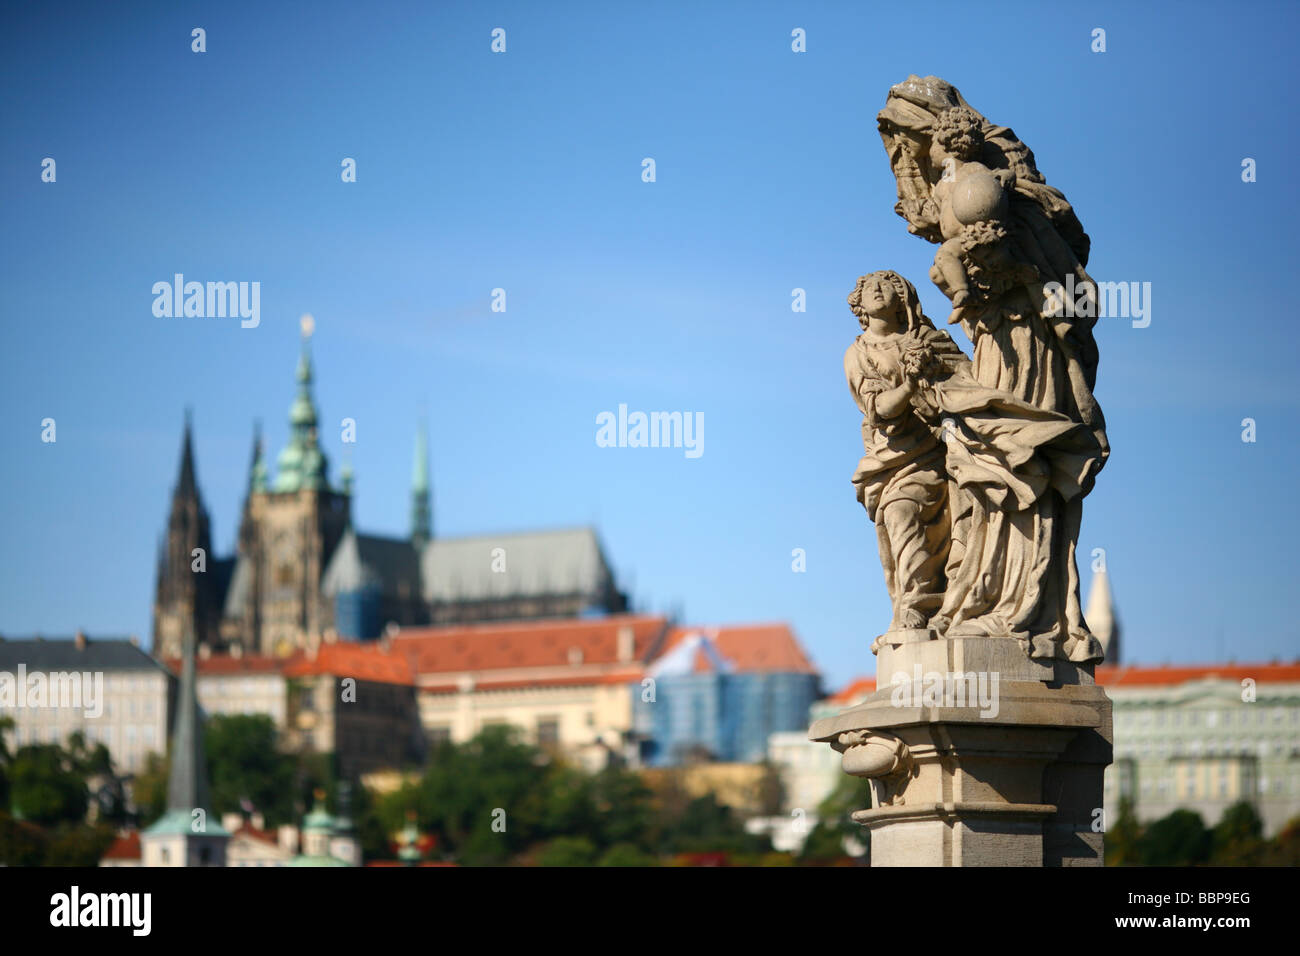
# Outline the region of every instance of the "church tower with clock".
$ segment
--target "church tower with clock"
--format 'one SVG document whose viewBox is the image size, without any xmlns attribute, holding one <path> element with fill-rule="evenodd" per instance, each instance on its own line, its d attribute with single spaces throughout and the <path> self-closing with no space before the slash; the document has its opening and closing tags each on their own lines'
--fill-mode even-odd
<svg viewBox="0 0 1300 956">
<path fill-rule="evenodd" d="M 308 315 L 302 319 L 302 349 L 296 373 L 297 393 L 290 410 L 290 439 L 278 458 L 274 482 L 268 485 L 260 448 L 255 452 L 235 567 L 227 602 L 227 622 L 240 622 L 229 634 L 246 651 L 283 657 L 305 644 L 307 635 L 319 634 L 332 624 L 330 609 L 320 590 L 325 566 L 350 522 L 350 489 L 345 477 L 344 487 L 336 490 L 329 485 L 328 461 L 318 440 L 318 416 L 312 393 L 313 372 L 309 344 L 314 325 Z"/>
</svg>

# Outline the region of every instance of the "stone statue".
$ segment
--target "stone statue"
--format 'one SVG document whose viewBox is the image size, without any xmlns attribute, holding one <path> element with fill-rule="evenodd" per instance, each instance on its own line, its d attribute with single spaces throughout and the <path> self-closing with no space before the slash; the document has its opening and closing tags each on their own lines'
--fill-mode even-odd
<svg viewBox="0 0 1300 956">
<path fill-rule="evenodd" d="M 950 550 L 948 483 L 934 383 L 969 362 L 947 333 L 938 331 L 922 311 L 914 286 L 895 272 L 885 270 L 861 277 L 847 300 L 863 331 L 845 352 L 844 365 L 849 386 L 864 417 L 862 427 L 865 452 L 852 479 L 859 499 L 877 528 L 880 556 L 894 610 L 889 632 L 913 631 L 926 628 L 944 600 L 944 569 Z"/>
<path fill-rule="evenodd" d="M 936 480 L 907 479 L 906 488 L 890 497 L 886 481 L 883 522 L 858 475 L 854 480 L 881 534 L 882 558 L 896 608 L 891 630 L 930 626 L 938 635 L 1016 638 L 1033 658 L 1099 661 L 1102 650 L 1082 619 L 1075 553 L 1083 500 L 1109 453 L 1102 413 L 1092 395 L 1098 355 L 1092 333 L 1096 309 L 1066 309 L 1050 283 L 1096 295 L 1085 270 L 1090 242 L 1064 195 L 1045 183 L 1028 148 L 1007 128 L 991 125 L 943 79 L 913 77 L 891 89 L 878 124 L 898 185 L 897 211 L 912 232 L 940 245 L 930 277 L 954 305 L 949 323 L 959 323 L 975 347 L 970 363 L 945 359 L 963 383 L 934 407 L 951 415 L 944 469 L 951 481 L 945 504 L 939 504 Z M 938 459 L 933 448 L 910 466 L 918 475 Z M 944 561 L 943 593 L 936 604 L 935 559 Z M 922 529 L 900 542 L 904 526 Z M 916 508 L 915 518 L 904 513 L 902 499 Z M 891 411 L 899 403 L 892 392 L 884 401 Z"/>
<path fill-rule="evenodd" d="M 1093 671 L 1103 655 L 1080 610 L 1075 553 L 1082 505 L 1109 453 L 1102 414 L 1092 395 L 1098 356 L 1092 333 L 1096 288 L 1084 272 L 1090 243 L 1065 196 L 1045 183 L 1028 148 L 1008 129 L 987 122 L 943 79 L 912 77 L 891 89 L 878 124 L 898 186 L 897 210 L 912 232 L 939 246 L 929 276 L 952 303 L 948 324 L 959 324 L 974 347 L 969 357 L 923 313 L 914 285 L 893 271 L 862 276 L 847 300 L 862 329 L 845 354 L 845 375 L 862 417 L 863 455 L 852 481 L 873 523 L 893 610 L 889 629 L 871 645 L 878 658 L 876 689 L 843 711 L 817 718 L 808 735 L 840 752 L 845 772 L 872 780 L 872 804 L 852 816 L 869 829 L 872 866 L 1070 866 L 1103 864 L 1103 771 L 1113 758 L 1111 706 Z M 1079 290 L 1080 301 L 1065 303 L 1061 290 Z"/>
</svg>

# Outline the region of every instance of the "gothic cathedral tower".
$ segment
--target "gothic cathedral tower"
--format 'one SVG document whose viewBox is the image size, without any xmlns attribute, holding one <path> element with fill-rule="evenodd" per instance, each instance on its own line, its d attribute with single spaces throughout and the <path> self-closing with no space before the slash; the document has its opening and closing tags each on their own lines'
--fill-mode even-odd
<svg viewBox="0 0 1300 956">
<path fill-rule="evenodd" d="M 264 465 L 255 460 L 245 516 L 246 533 L 241 535 L 240 560 L 250 559 L 253 584 L 245 601 L 256 601 L 257 634 L 247 635 L 247 647 L 260 653 L 284 656 L 314 640 L 333 624 L 333 606 L 320 590 L 324 568 L 342 536 L 350 518 L 350 493 L 333 491 L 328 484 L 328 462 L 319 445 L 317 413 L 312 396 L 313 375 L 309 344 L 313 328 L 310 317 L 303 317 L 302 350 L 297 370 L 298 393 L 290 409 L 291 438 L 278 457 L 275 481 L 267 488 Z"/>
<path fill-rule="evenodd" d="M 216 636 L 222 610 L 213 596 L 208 565 L 212 559 L 208 512 L 203 504 L 196 479 L 190 414 L 186 411 L 179 474 L 173 493 L 165 537 L 159 547 L 156 593 L 153 610 L 153 653 L 172 658 L 180 657 L 185 636 L 192 631 L 199 643 L 211 642 Z"/>
</svg>

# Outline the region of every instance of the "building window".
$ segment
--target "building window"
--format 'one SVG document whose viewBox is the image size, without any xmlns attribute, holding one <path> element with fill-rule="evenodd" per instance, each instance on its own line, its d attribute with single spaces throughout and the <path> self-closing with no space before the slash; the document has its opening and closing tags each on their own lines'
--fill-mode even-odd
<svg viewBox="0 0 1300 956">
<path fill-rule="evenodd" d="M 427 736 L 430 745 L 435 748 L 451 742 L 451 728 L 447 725 L 436 725 L 428 729 Z"/>
<path fill-rule="evenodd" d="M 559 742 L 559 719 L 555 717 L 543 717 L 538 719 L 536 727 L 537 731 L 537 745 L 544 748 L 557 746 Z"/>
</svg>

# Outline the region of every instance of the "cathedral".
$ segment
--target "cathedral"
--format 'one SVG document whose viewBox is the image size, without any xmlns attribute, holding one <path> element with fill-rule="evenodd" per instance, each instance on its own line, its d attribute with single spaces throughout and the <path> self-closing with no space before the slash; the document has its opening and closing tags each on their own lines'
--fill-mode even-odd
<svg viewBox="0 0 1300 956">
<path fill-rule="evenodd" d="M 255 434 L 234 556 L 213 556 L 209 519 L 198 484 L 189 415 L 184 424 L 179 472 L 159 553 L 153 619 L 153 653 L 178 659 L 188 628 L 207 652 L 288 656 L 321 637 L 372 640 L 391 627 L 615 613 L 627 610 L 627 598 L 617 587 L 594 529 L 582 528 L 442 539 L 434 535 L 427 443 L 422 429 L 416 436 L 408 537 L 361 534 L 351 524 L 351 473 L 345 464 L 338 486 L 331 485 L 328 459 L 319 443 L 310 348 L 311 325 L 305 320 L 296 377 L 297 392 L 290 408 L 290 439 L 277 458 L 274 477 L 269 472 L 260 434 Z"/>
</svg>

